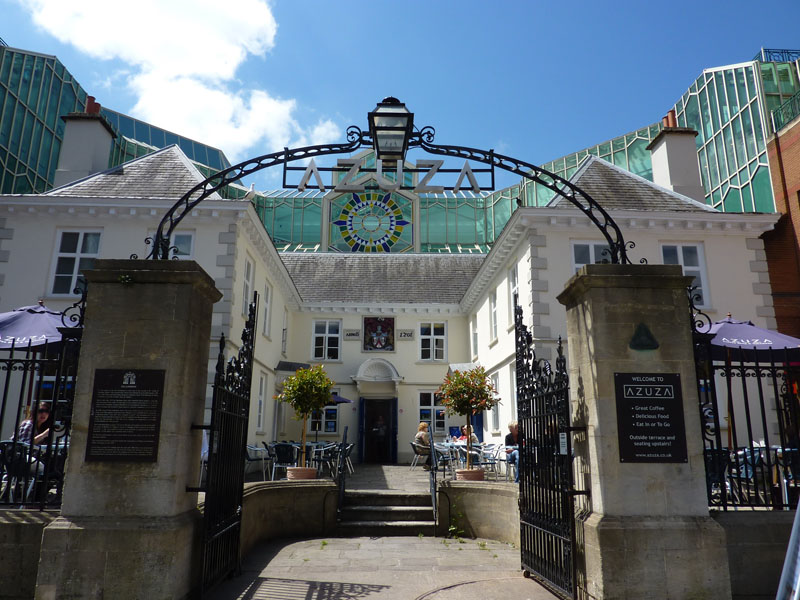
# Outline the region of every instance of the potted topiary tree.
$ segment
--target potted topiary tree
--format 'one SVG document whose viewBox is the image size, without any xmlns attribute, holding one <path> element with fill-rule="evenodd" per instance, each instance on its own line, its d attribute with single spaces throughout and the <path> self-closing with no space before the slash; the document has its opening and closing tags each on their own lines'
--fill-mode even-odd
<svg viewBox="0 0 800 600">
<path fill-rule="evenodd" d="M 492 408 L 499 403 L 500 399 L 496 396 L 496 392 L 483 367 L 476 366 L 471 369 L 463 371 L 457 370 L 448 373 L 438 391 L 442 403 L 448 414 L 453 414 L 466 416 L 467 425 L 471 430 L 470 421 L 470 416 Z M 483 480 L 483 469 L 472 469 L 471 458 L 472 443 L 471 436 L 467 436 L 467 469 L 455 472 L 458 479 Z"/>
<path fill-rule="evenodd" d="M 294 409 L 296 420 L 302 420 L 302 438 L 300 454 L 300 467 L 290 467 L 287 471 L 287 479 L 313 479 L 316 475 L 316 468 L 305 467 L 306 435 L 308 417 L 316 410 L 321 410 L 331 402 L 331 389 L 334 383 L 326 374 L 322 365 L 316 365 L 311 367 L 298 369 L 295 373 L 284 380 L 282 392 L 275 397 L 279 400 L 288 404 Z"/>
</svg>

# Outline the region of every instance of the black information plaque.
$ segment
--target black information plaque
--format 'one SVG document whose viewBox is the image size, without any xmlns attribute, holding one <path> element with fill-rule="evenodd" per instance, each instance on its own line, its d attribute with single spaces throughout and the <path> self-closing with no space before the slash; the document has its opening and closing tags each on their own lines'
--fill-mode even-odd
<svg viewBox="0 0 800 600">
<path fill-rule="evenodd" d="M 111 369 L 97 369 L 95 372 L 85 461 L 155 462 L 158 456 L 159 436 L 163 397 L 165 370 Z"/>
<path fill-rule="evenodd" d="M 615 383 L 620 462 L 661 463 L 688 462 L 680 373 L 615 373 Z"/>
</svg>

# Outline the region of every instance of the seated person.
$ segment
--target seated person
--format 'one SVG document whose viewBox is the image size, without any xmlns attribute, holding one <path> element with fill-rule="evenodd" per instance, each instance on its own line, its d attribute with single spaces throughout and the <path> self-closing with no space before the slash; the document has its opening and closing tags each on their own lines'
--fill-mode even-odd
<svg viewBox="0 0 800 600">
<path fill-rule="evenodd" d="M 454 441 L 467 442 L 468 436 L 473 444 L 479 444 L 480 442 L 476 434 L 472 430 L 471 425 L 465 425 L 461 427 L 461 433 L 463 434 Z"/>
<path fill-rule="evenodd" d="M 426 471 L 431 469 L 430 442 L 430 436 L 428 432 L 429 425 L 425 422 L 419 422 L 418 431 L 413 441 L 418 447 L 419 445 L 418 451 L 420 455 L 426 455 L 426 460 L 423 467 Z"/>
<path fill-rule="evenodd" d="M 38 406 L 38 410 L 35 417 L 35 422 L 32 414 L 28 411 L 27 418 L 20 425 L 15 439 L 31 447 L 30 452 L 32 456 L 28 458 L 29 462 L 29 468 L 32 475 L 43 474 L 44 470 L 43 464 L 38 459 L 40 452 L 32 447 L 46 442 L 50 433 L 50 428 L 52 424 L 51 415 L 51 404 L 42 402 Z"/>
<path fill-rule="evenodd" d="M 518 448 L 519 444 L 518 439 L 518 421 L 511 421 L 508 425 L 509 433 L 505 437 L 505 443 L 509 468 L 513 465 L 515 467 L 515 483 L 519 483 L 519 452 Z"/>
<path fill-rule="evenodd" d="M 32 416 L 29 412 L 27 419 L 21 423 L 17 433 L 16 439 L 21 442 L 31 445 L 37 445 L 46 441 L 50 431 L 50 404 L 44 402 L 39 404 L 36 416 L 36 424 L 34 425 Z"/>
</svg>

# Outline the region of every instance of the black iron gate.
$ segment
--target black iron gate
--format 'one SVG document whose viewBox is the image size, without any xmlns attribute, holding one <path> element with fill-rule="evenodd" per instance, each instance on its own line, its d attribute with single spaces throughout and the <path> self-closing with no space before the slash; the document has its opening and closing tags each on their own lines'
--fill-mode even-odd
<svg viewBox="0 0 800 600">
<path fill-rule="evenodd" d="M 254 300 L 249 306 L 248 318 L 242 333 L 242 343 L 237 357 L 230 358 L 226 367 L 224 357 L 225 337 L 221 336 L 214 384 L 210 425 L 199 427 L 208 430 L 208 454 L 205 486 L 201 488 L 205 493 L 203 543 L 202 590 L 207 590 L 226 577 L 239 572 L 240 566 L 239 550 L 245 463 L 256 318 L 258 310 L 258 294 L 254 293 Z"/>
<path fill-rule="evenodd" d="M 569 407 L 569 385 L 565 358 L 559 337 L 554 371 L 545 359 L 537 359 L 532 348 L 532 335 L 522 321 L 522 310 L 515 300 L 516 365 L 520 452 L 520 484 L 519 501 L 521 525 L 521 560 L 523 570 L 561 598 L 574 598 L 576 590 L 576 544 L 574 495 L 572 460 L 571 425 Z"/>
<path fill-rule="evenodd" d="M 61 340 L 49 343 L 30 338 L 23 344 L 19 339 L 3 340 L 9 347 L 0 351 L 0 441 L 0 488 L 0 508 L 23 508 L 58 509 L 61 505 L 65 466 L 69 444 L 76 377 L 86 299 L 85 288 L 74 290 L 82 296 L 74 305 L 59 313 L 48 311 L 43 305 L 18 309 L 29 313 L 36 318 L 51 319 L 60 324 Z"/>
<path fill-rule="evenodd" d="M 688 290 L 692 317 L 694 350 L 709 505 L 723 510 L 744 508 L 783 510 L 797 508 L 800 492 L 800 351 L 794 348 L 757 350 L 713 345 L 712 320 L 695 306 L 695 289 Z M 753 341 L 741 339 L 743 344 Z"/>
</svg>

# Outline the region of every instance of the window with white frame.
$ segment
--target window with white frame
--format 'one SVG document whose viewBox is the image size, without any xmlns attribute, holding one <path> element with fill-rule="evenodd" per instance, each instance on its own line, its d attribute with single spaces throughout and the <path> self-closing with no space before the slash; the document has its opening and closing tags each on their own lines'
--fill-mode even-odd
<svg viewBox="0 0 800 600">
<path fill-rule="evenodd" d="M 489 299 L 490 337 L 492 341 L 497 340 L 498 330 L 497 303 L 497 291 L 495 289 L 490 292 Z"/>
<path fill-rule="evenodd" d="M 427 361 L 441 361 L 445 360 L 446 356 L 445 350 L 446 346 L 446 323 L 442 322 L 424 322 L 420 324 L 419 332 L 420 344 L 420 359 Z"/>
<path fill-rule="evenodd" d="M 281 341 L 281 353 L 285 356 L 287 351 L 288 335 L 288 326 L 289 318 L 288 309 L 284 308 L 282 328 Z"/>
<path fill-rule="evenodd" d="M 169 250 L 168 254 L 170 258 L 176 257 L 188 259 L 193 257 L 194 241 L 194 232 L 174 232 L 169 240 Z M 148 234 L 152 244 L 155 237 L 155 231 Z M 148 253 L 154 249 L 150 246 L 146 248 Z"/>
<path fill-rule="evenodd" d="M 702 307 L 709 306 L 708 291 L 704 260 L 703 248 L 702 244 L 693 244 L 678 243 L 674 244 L 662 244 L 662 256 L 664 264 L 681 265 L 684 275 L 694 277 L 692 285 L 697 287 L 694 294 L 700 297 L 695 302 L 696 306 Z"/>
<path fill-rule="evenodd" d="M 509 318 L 510 323 L 514 323 L 514 302 L 515 296 L 519 294 L 518 277 L 518 271 L 517 266 L 515 263 L 509 270 L 507 280 L 508 280 L 509 296 Z M 517 299 L 518 302 L 521 302 L 521 299 Z"/>
<path fill-rule="evenodd" d="M 513 362 L 510 366 L 510 405 L 512 420 L 517 420 L 517 389 L 516 370 L 516 366 Z"/>
<path fill-rule="evenodd" d="M 471 348 L 472 356 L 478 356 L 478 335 L 477 320 L 477 316 L 473 316 L 470 321 L 471 333 Z"/>
<path fill-rule="evenodd" d="M 445 409 L 442 405 L 440 396 L 434 392 L 419 392 L 419 422 L 426 422 L 429 426 L 429 432 L 433 434 L 447 434 L 447 418 Z"/>
<path fill-rule="evenodd" d="M 326 405 L 322 410 L 313 410 L 308 423 L 308 433 L 313 433 L 334 434 L 338 433 L 338 405 L 334 404 Z"/>
<path fill-rule="evenodd" d="M 341 334 L 341 322 L 338 320 L 315 320 L 313 323 L 313 344 L 312 357 L 316 360 L 340 360 Z"/>
<path fill-rule="evenodd" d="M 577 272 L 581 267 L 587 264 L 609 263 L 611 257 L 609 247 L 607 243 L 595 242 L 572 242 L 572 249 L 573 272 Z"/>
<path fill-rule="evenodd" d="M 262 332 L 264 336 L 269 337 L 271 332 L 271 319 L 272 297 L 272 287 L 269 282 L 265 283 L 264 292 L 262 300 L 263 304 L 263 315 Z"/>
<path fill-rule="evenodd" d="M 55 265 L 51 289 L 51 294 L 73 295 L 76 287 L 85 285 L 81 272 L 92 267 L 95 259 L 99 257 L 101 232 L 96 230 L 94 231 L 60 231 L 55 259 Z"/>
<path fill-rule="evenodd" d="M 253 289 L 254 271 L 254 267 L 252 262 L 249 258 L 245 258 L 243 289 L 242 316 L 248 317 L 248 309 Z"/>
<path fill-rule="evenodd" d="M 259 379 L 257 407 L 256 424 L 256 430 L 260 432 L 263 431 L 264 421 L 265 398 L 268 379 L 268 374 L 261 370 Z"/>
<path fill-rule="evenodd" d="M 500 431 L 500 416 L 499 405 L 496 404 L 492 407 L 491 412 L 491 423 L 492 431 Z M 499 373 L 494 373 L 490 375 L 490 380 L 495 391 L 497 394 L 499 391 Z"/>
</svg>

